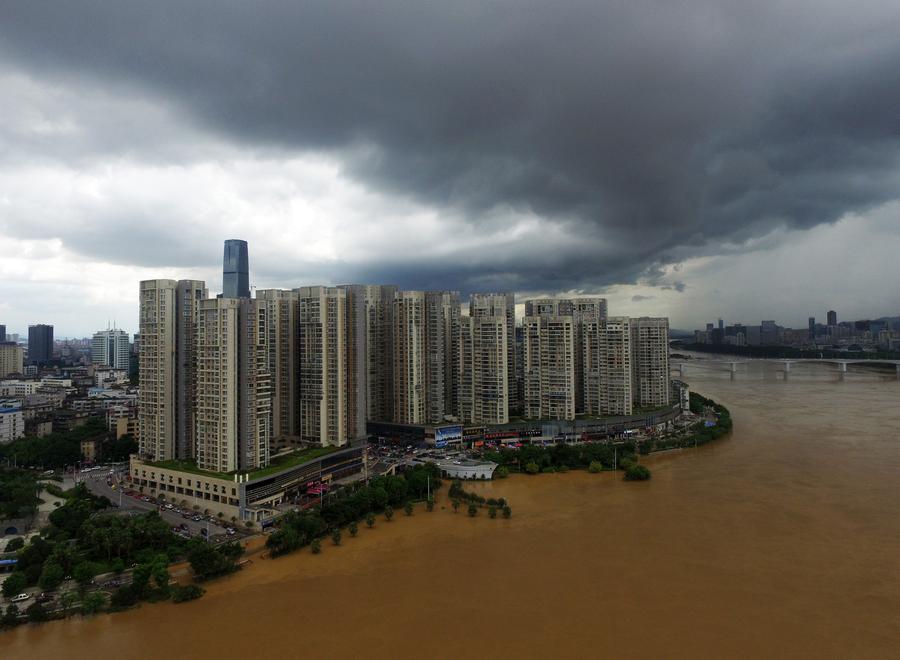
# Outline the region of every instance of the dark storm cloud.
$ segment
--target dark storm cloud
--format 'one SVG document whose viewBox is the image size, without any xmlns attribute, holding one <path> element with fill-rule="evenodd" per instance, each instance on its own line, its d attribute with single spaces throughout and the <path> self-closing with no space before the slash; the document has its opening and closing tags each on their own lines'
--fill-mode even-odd
<svg viewBox="0 0 900 660">
<path fill-rule="evenodd" d="M 463 265 L 452 257 L 428 264 L 407 255 L 367 267 L 349 265 L 343 276 L 469 289 L 484 281 L 516 290 L 587 289 L 658 273 L 660 264 L 761 235 L 776 227 L 807 228 L 896 198 L 900 117 L 900 13 L 892 3 L 596 2 L 305 3 L 217 2 L 136 2 L 6 3 L 0 11 L 0 54 L 30 74 L 63 80 L 70 75 L 113 84 L 123 94 L 148 95 L 174 104 L 194 122 L 237 144 L 275 151 L 326 150 L 339 155 L 348 173 L 369 186 L 462 214 L 474 231 L 503 222 L 503 211 L 535 214 L 579 239 L 579 249 L 555 252 L 553 244 L 516 246 L 500 256 L 487 248 Z M 683 283 L 659 283 L 683 291 Z"/>
</svg>

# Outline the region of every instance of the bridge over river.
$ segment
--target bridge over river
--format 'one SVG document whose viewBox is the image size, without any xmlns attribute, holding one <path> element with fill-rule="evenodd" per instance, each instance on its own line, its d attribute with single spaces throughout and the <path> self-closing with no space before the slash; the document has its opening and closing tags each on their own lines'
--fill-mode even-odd
<svg viewBox="0 0 900 660">
<path fill-rule="evenodd" d="M 793 365 L 816 364 L 833 365 L 840 378 L 854 365 L 893 367 L 897 378 L 900 379 L 900 360 L 878 359 L 807 358 L 758 358 L 732 359 L 725 357 L 718 357 L 708 359 L 684 360 L 670 361 L 670 371 L 683 376 L 691 369 L 695 368 L 710 369 L 730 372 L 732 380 L 739 371 L 739 368 L 745 368 L 749 364 L 773 364 L 779 366 L 787 379 Z"/>
</svg>

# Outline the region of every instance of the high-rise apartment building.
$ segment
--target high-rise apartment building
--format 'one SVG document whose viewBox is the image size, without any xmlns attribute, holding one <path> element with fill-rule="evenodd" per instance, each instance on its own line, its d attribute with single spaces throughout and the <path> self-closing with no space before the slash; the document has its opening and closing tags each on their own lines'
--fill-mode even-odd
<svg viewBox="0 0 900 660">
<path fill-rule="evenodd" d="M 4 324 L 0 324 L 0 342 L 3 342 L 7 341 L 6 336 L 6 327 Z"/>
<path fill-rule="evenodd" d="M 808 337 L 810 340 L 814 340 L 816 335 L 815 332 L 815 317 L 808 317 Z"/>
<path fill-rule="evenodd" d="M 574 324 L 573 329 L 574 334 L 575 376 L 575 403 L 576 413 L 581 413 L 587 411 L 585 375 L 585 325 L 605 319 L 607 315 L 607 303 L 606 299 L 598 297 L 575 298 L 571 301 Z"/>
<path fill-rule="evenodd" d="M 249 275 L 249 267 L 248 246 L 246 241 L 237 239 L 230 239 L 225 241 L 224 247 L 223 270 L 223 298 L 250 298 Z"/>
<path fill-rule="evenodd" d="M 268 362 L 264 333 L 266 326 L 266 304 L 245 298 L 218 298 L 199 301 L 197 309 L 196 378 L 196 463 L 201 469 L 226 473 L 241 470 L 253 470 L 268 464 L 270 444 L 271 398 Z"/>
<path fill-rule="evenodd" d="M 538 304 L 526 305 L 526 315 L 523 321 L 524 414 L 526 418 L 574 420 L 575 414 L 575 390 L 574 321 L 570 309 L 567 315 L 559 315 L 560 305 L 556 303 L 547 304 L 543 301 L 530 301 Z"/>
<path fill-rule="evenodd" d="M 669 327 L 668 318 L 658 318 L 643 317 L 630 319 L 631 345 L 632 393 L 634 403 L 643 406 L 666 406 L 670 400 L 670 387 L 668 333 Z"/>
<path fill-rule="evenodd" d="M 590 348 L 596 351 L 598 380 L 597 389 L 599 396 L 595 404 L 591 401 L 590 406 L 591 413 L 595 410 L 601 415 L 630 415 L 633 410 L 633 386 L 631 338 L 631 320 L 624 315 L 601 320 L 597 325 L 596 345 Z M 589 344 L 593 344 L 593 337 Z"/>
<path fill-rule="evenodd" d="M 516 384 L 518 381 L 516 351 L 515 353 L 516 339 L 515 297 L 513 293 L 475 293 L 470 297 L 469 310 L 469 316 L 473 317 L 488 316 L 504 316 L 506 320 L 506 347 L 507 359 L 506 376 L 508 392 L 509 407 L 511 411 L 519 411 L 521 405 Z"/>
<path fill-rule="evenodd" d="M 168 460 L 176 457 L 175 413 L 176 409 L 176 281 L 159 279 L 140 282 L 139 322 L 141 339 L 139 362 L 139 392 L 138 405 L 139 435 L 139 449 L 141 456 L 153 460 Z"/>
<path fill-rule="evenodd" d="M 346 300 L 345 323 L 347 359 L 346 392 L 345 404 L 347 417 L 348 438 L 352 440 L 366 436 L 367 406 L 368 397 L 367 388 L 368 363 L 367 338 L 366 287 L 361 285 L 345 285 L 338 287 L 346 291 Z"/>
<path fill-rule="evenodd" d="M 4 378 L 12 374 L 22 374 L 24 369 L 23 348 L 12 342 L 5 342 L 0 342 L 0 378 Z"/>
<path fill-rule="evenodd" d="M 392 285 L 370 285 L 365 287 L 366 345 L 366 381 L 367 419 L 374 421 L 389 421 L 393 419 L 393 368 L 393 319 L 394 297 L 398 289 Z"/>
<path fill-rule="evenodd" d="M 130 358 L 130 342 L 128 333 L 122 330 L 114 329 L 109 329 L 96 332 L 93 336 L 92 341 L 91 361 L 95 365 L 108 367 L 119 370 L 128 370 Z"/>
<path fill-rule="evenodd" d="M 450 291 L 427 291 L 425 295 L 425 385 L 426 406 L 425 420 L 430 423 L 442 422 L 445 415 L 456 415 L 458 408 L 457 356 L 460 310 L 459 293 Z"/>
<path fill-rule="evenodd" d="M 827 326 L 837 326 L 837 318 L 836 311 L 832 310 L 827 312 Z"/>
<path fill-rule="evenodd" d="M 140 431 L 140 455 L 153 460 L 193 457 L 195 446 L 195 424 L 194 420 L 196 365 L 195 354 L 197 304 L 208 295 L 204 282 L 192 280 L 149 280 L 140 282 L 140 323 L 138 416 Z"/>
<path fill-rule="evenodd" d="M 53 357 L 53 325 L 37 324 L 28 327 L 28 363 L 32 365 L 43 365 L 48 363 Z"/>
<path fill-rule="evenodd" d="M 507 316 L 503 314 L 494 316 L 482 315 L 460 317 L 459 322 L 458 359 L 458 415 L 464 423 L 479 424 L 506 424 L 509 419 L 508 341 Z"/>
<path fill-rule="evenodd" d="M 350 391 L 351 382 L 364 388 L 364 375 L 355 372 L 361 362 L 354 358 L 353 339 L 365 332 L 363 308 L 349 305 L 348 299 L 353 300 L 355 295 L 344 288 L 315 286 L 296 289 L 298 300 L 299 357 L 299 405 L 300 439 L 307 443 L 340 446 L 365 435 L 365 400 L 361 392 Z"/>
<path fill-rule="evenodd" d="M 278 446 L 289 446 L 299 438 L 299 415 L 298 394 L 300 357 L 298 348 L 299 332 L 297 321 L 299 293 L 295 290 L 266 289 L 256 291 L 256 301 L 265 308 L 266 325 L 263 336 L 266 347 L 267 363 L 271 381 L 272 400 L 271 415 L 271 432 L 273 440 Z"/>
<path fill-rule="evenodd" d="M 427 422 L 426 397 L 426 327 L 425 293 L 421 291 L 400 291 L 395 294 L 393 305 L 393 401 L 394 422 L 406 424 L 423 424 Z"/>
</svg>

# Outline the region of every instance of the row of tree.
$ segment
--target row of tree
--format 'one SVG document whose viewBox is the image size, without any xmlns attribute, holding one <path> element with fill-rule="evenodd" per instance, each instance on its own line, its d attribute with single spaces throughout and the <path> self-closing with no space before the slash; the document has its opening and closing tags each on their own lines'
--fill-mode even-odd
<svg viewBox="0 0 900 660">
<path fill-rule="evenodd" d="M 401 475 L 387 475 L 374 478 L 368 484 L 358 483 L 327 496 L 320 507 L 301 512 L 292 511 L 279 518 L 276 531 L 269 535 L 266 545 L 272 555 L 277 556 L 291 552 L 313 543 L 328 534 L 364 519 L 374 521 L 374 513 L 383 512 L 393 514 L 394 507 L 402 507 L 413 501 L 424 499 L 441 486 L 440 471 L 436 465 L 430 463 L 411 467 Z"/>
<path fill-rule="evenodd" d="M 0 446 L 0 458 L 9 463 L 21 466 L 38 467 L 42 469 L 63 468 L 82 460 L 81 441 L 95 439 L 106 440 L 109 434 L 105 419 L 96 417 L 69 431 L 53 433 L 40 437 L 26 436 Z"/>
</svg>

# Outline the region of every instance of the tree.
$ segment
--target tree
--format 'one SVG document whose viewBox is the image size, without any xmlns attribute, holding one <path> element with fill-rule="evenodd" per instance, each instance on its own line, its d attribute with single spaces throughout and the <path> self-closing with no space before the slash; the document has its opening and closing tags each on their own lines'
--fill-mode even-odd
<svg viewBox="0 0 900 660">
<path fill-rule="evenodd" d="M 72 576 L 81 588 L 85 588 L 90 584 L 97 573 L 97 568 L 94 563 L 85 561 L 78 564 L 73 568 Z"/>
<path fill-rule="evenodd" d="M 408 501 L 404 506 L 404 511 L 406 516 L 412 516 L 413 514 L 414 507 L 412 503 Z"/>
<path fill-rule="evenodd" d="M 454 498 L 451 503 L 452 503 L 452 507 L 454 511 L 454 513 L 457 513 L 460 506 L 460 500 L 455 498 Z"/>
<path fill-rule="evenodd" d="M 78 601 L 78 596 L 76 592 L 72 591 L 66 591 L 60 595 L 60 605 L 64 615 L 68 615 L 68 614 Z"/>
<path fill-rule="evenodd" d="M 366 516 L 365 520 L 368 527 L 371 528 L 374 526 L 375 522 L 375 517 L 373 513 L 369 512 Z"/>
<path fill-rule="evenodd" d="M 503 518 L 508 519 L 511 517 L 511 508 L 509 505 L 505 505 L 502 509 L 502 514 Z"/>
<path fill-rule="evenodd" d="M 35 623 L 44 622 L 49 618 L 48 612 L 41 603 L 35 602 L 26 609 L 26 615 L 28 616 L 28 620 Z"/>
<path fill-rule="evenodd" d="M 338 527 L 332 531 L 331 536 L 332 541 L 335 546 L 339 546 L 341 544 L 342 534 L 340 529 Z"/>
<path fill-rule="evenodd" d="M 39 578 L 38 583 L 42 590 L 47 591 L 53 591 L 61 584 L 65 576 L 64 570 L 59 564 L 55 563 L 47 562 Z"/>
<path fill-rule="evenodd" d="M 539 473 L 540 469 L 537 463 L 532 461 L 525 464 L 525 470 L 527 474 L 533 475 Z"/>
<path fill-rule="evenodd" d="M 499 478 L 507 478 L 509 475 L 509 468 L 504 465 L 500 465 L 495 471 L 495 475 Z"/>
<path fill-rule="evenodd" d="M 488 512 L 488 514 L 491 519 L 495 519 L 497 515 L 497 510 L 496 506 L 490 506 Z"/>
<path fill-rule="evenodd" d="M 394 514 L 394 512 L 393 507 L 389 505 L 385 507 L 384 512 L 385 519 L 390 522 L 392 518 Z"/>
<path fill-rule="evenodd" d="M 7 577 L 2 586 L 2 592 L 5 597 L 12 597 L 22 592 L 26 586 L 27 582 L 26 575 L 21 571 L 15 571 Z"/>
<path fill-rule="evenodd" d="M 476 516 L 478 512 L 478 508 L 474 503 L 470 503 L 468 507 L 468 514 L 471 518 Z"/>
<path fill-rule="evenodd" d="M 18 607 L 14 604 L 9 604 L 0 622 L 4 627 L 12 627 L 18 624 L 18 620 L 19 612 Z"/>
<path fill-rule="evenodd" d="M 82 600 L 81 608 L 81 612 L 86 615 L 92 615 L 102 610 L 106 605 L 106 598 L 105 593 L 98 591 L 87 593 Z"/>
<path fill-rule="evenodd" d="M 358 527 L 357 523 L 354 521 L 352 522 L 351 522 L 348 528 L 349 532 L 352 537 L 356 537 L 358 532 Z"/>
<path fill-rule="evenodd" d="M 180 603 L 199 598 L 203 595 L 204 591 L 202 588 L 195 584 L 189 584 L 184 586 L 176 585 L 172 590 L 172 601 L 175 603 Z"/>
<path fill-rule="evenodd" d="M 311 550 L 313 554 L 319 554 L 321 551 L 321 543 L 319 539 L 314 539 L 312 543 L 311 544 Z"/>
<path fill-rule="evenodd" d="M 12 539 L 7 543 L 5 548 L 5 552 L 9 553 L 14 552 L 24 547 L 25 543 L 23 537 L 17 537 Z"/>
</svg>

